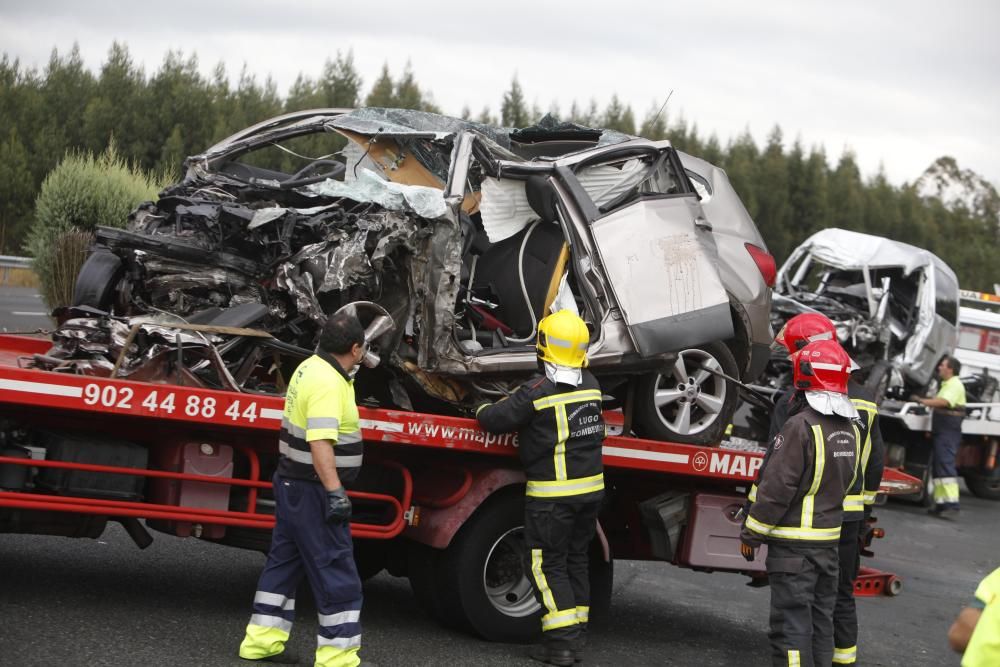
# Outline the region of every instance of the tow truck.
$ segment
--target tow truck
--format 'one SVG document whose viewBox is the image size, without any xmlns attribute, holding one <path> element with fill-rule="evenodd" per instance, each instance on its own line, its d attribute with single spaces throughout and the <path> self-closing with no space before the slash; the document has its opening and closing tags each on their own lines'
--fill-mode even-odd
<svg viewBox="0 0 1000 667">
<path fill-rule="evenodd" d="M 970 491 L 976 496 L 1000 501 L 1000 467 L 996 464 L 1000 442 L 1000 389 L 997 382 L 1000 377 L 1000 295 L 960 289 L 959 334 L 955 355 L 962 363 L 961 377 L 967 392 L 966 417 L 962 425 L 963 438 L 957 456 L 957 467 Z M 915 402 L 886 400 L 880 405 L 880 425 L 887 444 L 889 463 L 925 481 L 922 490 L 908 499 L 926 501 L 933 467 L 932 415 L 928 409 Z"/>
<path fill-rule="evenodd" d="M 34 369 L 30 361 L 52 346 L 47 338 L 3 334 L 0 338 L 0 532 L 97 538 L 111 521 L 120 522 L 141 549 L 153 540 L 148 530 L 246 548 L 267 550 L 274 521 L 274 502 L 269 481 L 275 467 L 283 401 L 281 396 Z M 361 406 L 362 431 L 366 446 L 364 472 L 352 496 L 356 510 L 351 527 L 363 579 L 382 571 L 408 577 L 419 602 L 440 621 L 490 640 L 524 642 L 537 632 L 541 612 L 522 564 L 524 476 L 516 459 L 517 435 L 490 435 L 478 429 L 474 419 Z M 747 487 L 762 463 L 762 450 L 734 443 L 699 446 L 611 435 L 604 444 L 607 496 L 590 556 L 594 615 L 610 603 L 614 559 L 660 560 L 704 572 L 738 572 L 762 578 L 764 549 L 751 564 L 744 561 L 738 550 L 739 514 Z M 891 574 L 868 570 L 857 580 L 857 594 L 894 593 L 900 583 Z M 884 493 L 915 493 L 920 481 L 888 468 L 881 487 Z M 628 414 L 608 412 L 608 420 L 628 434 Z"/>
</svg>

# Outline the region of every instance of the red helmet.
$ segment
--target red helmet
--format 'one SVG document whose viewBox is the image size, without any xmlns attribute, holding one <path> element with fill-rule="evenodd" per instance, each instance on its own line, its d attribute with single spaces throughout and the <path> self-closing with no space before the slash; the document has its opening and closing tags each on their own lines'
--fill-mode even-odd
<svg viewBox="0 0 1000 667">
<path fill-rule="evenodd" d="M 810 391 L 829 391 L 846 395 L 852 360 L 837 340 L 819 340 L 808 344 L 793 356 L 795 389 Z"/>
<path fill-rule="evenodd" d="M 822 340 L 837 340 L 835 326 L 829 318 L 819 313 L 803 313 L 793 317 L 787 321 L 775 338 L 775 342 L 784 346 L 790 354 L 794 354 L 806 346 L 810 342 Z"/>
</svg>

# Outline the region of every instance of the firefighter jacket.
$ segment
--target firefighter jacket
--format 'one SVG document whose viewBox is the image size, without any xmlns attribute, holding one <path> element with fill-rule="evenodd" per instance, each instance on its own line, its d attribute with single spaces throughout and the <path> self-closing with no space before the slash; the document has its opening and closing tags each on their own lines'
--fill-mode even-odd
<svg viewBox="0 0 1000 667">
<path fill-rule="evenodd" d="M 284 477 L 319 481 L 314 467 L 310 441 L 328 440 L 333 442 L 337 472 L 342 483 L 348 485 L 357 478 L 362 464 L 363 446 L 358 410 L 356 405 L 353 382 L 332 356 L 324 352 L 319 352 L 301 363 L 294 372 L 287 390 L 279 440 L 279 456 L 278 474 Z"/>
<path fill-rule="evenodd" d="M 488 432 L 497 433 L 517 431 L 519 454 L 527 479 L 526 494 L 528 498 L 564 503 L 584 503 L 602 499 L 604 490 L 602 450 L 606 429 L 601 410 L 602 395 L 598 382 L 589 371 L 583 370 L 581 385 L 575 387 L 565 384 L 557 384 L 543 377 L 531 380 L 505 399 L 493 404 L 484 404 L 478 408 L 476 415 L 481 427 Z"/>
<path fill-rule="evenodd" d="M 844 522 L 863 520 L 871 511 L 881 484 L 884 467 L 885 448 L 879 427 L 877 407 L 873 393 L 861 384 L 851 379 L 848 384 L 848 396 L 860 415 L 856 423 L 859 433 L 859 449 L 856 459 L 858 467 L 844 501 Z M 770 443 L 786 422 L 795 391 L 790 389 L 777 395 L 770 425 Z M 758 482 L 752 485 L 748 498 L 752 503 L 756 495 L 759 478 Z M 761 470 L 765 466 L 771 450 L 769 446 Z"/>
<path fill-rule="evenodd" d="M 807 406 L 790 417 L 772 443 L 769 457 L 761 469 L 758 486 L 741 535 L 743 542 L 756 546 L 764 540 L 801 545 L 824 545 L 836 543 L 839 539 L 843 515 L 843 502 L 856 470 L 859 436 L 856 423 L 848 418 L 824 415 Z"/>
</svg>

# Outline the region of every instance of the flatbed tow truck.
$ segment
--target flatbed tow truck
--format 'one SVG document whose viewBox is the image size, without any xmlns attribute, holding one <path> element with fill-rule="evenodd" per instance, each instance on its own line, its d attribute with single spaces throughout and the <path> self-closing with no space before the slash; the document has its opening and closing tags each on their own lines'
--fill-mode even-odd
<svg viewBox="0 0 1000 667">
<path fill-rule="evenodd" d="M 266 551 L 275 510 L 270 480 L 277 458 L 277 438 L 284 401 L 281 396 L 132 381 L 29 368 L 31 359 L 51 348 L 49 339 L 0 334 L 0 531 L 97 538 L 110 520 L 120 522 L 141 548 L 152 540 L 148 530 Z M 420 603 L 441 622 L 496 641 L 527 641 L 537 630 L 540 613 L 522 564 L 523 476 L 516 457 L 516 435 L 486 435 L 472 419 L 361 407 L 362 428 L 366 446 L 364 470 L 357 489 L 351 491 L 356 511 L 351 525 L 362 578 L 386 569 L 393 575 L 407 576 Z M 591 552 L 592 606 L 596 616 L 610 603 L 613 559 L 661 560 L 695 570 L 740 572 L 762 580 L 764 553 L 752 563 L 744 562 L 738 550 L 739 509 L 762 460 L 762 450 L 731 443 L 710 447 L 647 440 L 609 435 L 604 448 L 607 497 Z M 895 594 L 900 582 L 892 574 L 866 569 L 856 583 L 858 595 Z M 887 494 L 917 492 L 920 481 L 887 467 L 881 490 Z M 622 413 L 607 413 L 609 422 L 622 425 Z"/>
</svg>

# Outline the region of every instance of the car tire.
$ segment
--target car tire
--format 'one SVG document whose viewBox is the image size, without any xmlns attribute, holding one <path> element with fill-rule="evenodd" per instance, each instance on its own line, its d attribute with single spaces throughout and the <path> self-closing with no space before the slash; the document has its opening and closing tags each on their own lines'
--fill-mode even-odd
<svg viewBox="0 0 1000 667">
<path fill-rule="evenodd" d="M 652 373 L 639 379 L 635 399 L 635 431 L 640 436 L 658 440 L 701 445 L 715 445 L 721 440 L 738 404 L 738 386 L 701 368 L 703 364 L 734 378 L 739 377 L 739 370 L 731 350 L 723 342 L 713 342 L 699 346 L 682 350 L 669 373 Z"/>
<path fill-rule="evenodd" d="M 986 476 L 979 473 L 966 473 L 963 476 L 970 491 L 976 496 L 980 498 L 997 501 L 1000 500 L 1000 478 L 995 478 Z"/>
<path fill-rule="evenodd" d="M 892 375 L 892 365 L 888 362 L 883 360 L 875 363 L 871 368 L 865 380 L 864 385 L 866 389 L 870 392 L 876 405 L 881 404 L 887 392 Z"/>
<path fill-rule="evenodd" d="M 113 306 L 115 288 L 124 271 L 124 267 L 118 256 L 106 250 L 96 250 L 90 254 L 82 266 L 75 283 L 71 306 L 87 306 L 104 311 L 110 312 Z"/>
</svg>

